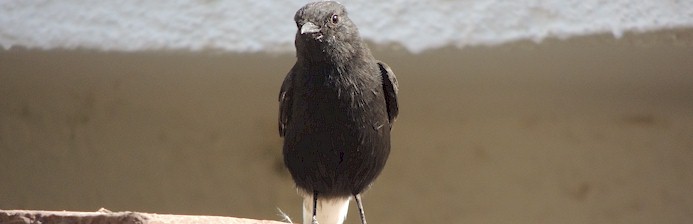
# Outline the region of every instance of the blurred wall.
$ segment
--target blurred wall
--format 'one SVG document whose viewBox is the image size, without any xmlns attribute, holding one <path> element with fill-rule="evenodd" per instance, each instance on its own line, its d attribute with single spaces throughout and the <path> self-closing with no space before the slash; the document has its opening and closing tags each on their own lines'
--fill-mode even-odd
<svg viewBox="0 0 693 224">
<path fill-rule="evenodd" d="M 400 81 L 401 114 L 393 130 L 393 150 L 384 174 L 364 196 L 368 220 L 374 223 L 692 223 L 693 215 L 693 29 L 624 35 L 622 39 L 599 35 L 538 43 L 516 42 L 493 47 L 443 48 L 416 54 L 381 45 L 372 45 L 375 56 L 392 66 Z M 16 48 L 0 51 L 0 209 L 33 209 L 94 211 L 100 208 L 148 212 L 233 216 L 279 220 L 277 208 L 300 220 L 300 202 L 281 160 L 281 141 L 277 132 L 277 94 L 282 79 L 294 62 L 293 54 L 244 54 L 165 51 L 126 53 L 79 50 L 35 50 Z M 356 209 L 352 207 L 348 223 L 357 222 Z"/>
</svg>

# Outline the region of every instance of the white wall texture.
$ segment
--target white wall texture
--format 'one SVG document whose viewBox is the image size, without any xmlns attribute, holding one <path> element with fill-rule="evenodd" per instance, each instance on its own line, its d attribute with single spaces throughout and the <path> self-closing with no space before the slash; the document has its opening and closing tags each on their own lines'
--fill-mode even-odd
<svg viewBox="0 0 693 224">
<path fill-rule="evenodd" d="M 0 5 L 0 45 L 6 49 L 16 46 L 44 49 L 64 48 L 68 49 L 79 48 L 124 51 L 159 50 L 215 50 L 235 52 L 256 52 L 260 51 L 287 52 L 292 50 L 294 32 L 293 13 L 307 1 L 230 1 L 208 0 L 146 1 L 38 0 L 1 0 Z M 413 52 L 449 45 L 457 46 L 498 44 L 516 40 L 530 39 L 538 42 L 547 37 L 565 38 L 596 33 L 611 33 L 618 38 L 625 32 L 637 32 L 664 29 L 693 27 L 693 0 L 646 0 L 640 1 L 618 0 L 611 1 L 591 0 L 535 0 L 513 1 L 481 0 L 433 0 L 429 1 L 399 0 L 374 2 L 362 0 L 346 0 L 341 2 L 346 5 L 365 38 L 376 43 L 398 44 Z"/>
</svg>

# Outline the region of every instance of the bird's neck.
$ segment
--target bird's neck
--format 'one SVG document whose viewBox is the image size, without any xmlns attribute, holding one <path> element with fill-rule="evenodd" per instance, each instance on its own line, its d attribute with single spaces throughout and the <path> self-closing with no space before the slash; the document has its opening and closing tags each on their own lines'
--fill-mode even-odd
<svg viewBox="0 0 693 224">
<path fill-rule="evenodd" d="M 297 59 L 304 64 L 311 65 L 328 65 L 335 68 L 344 67 L 349 64 L 360 63 L 356 60 L 372 57 L 366 45 L 360 41 L 357 43 L 352 45 L 348 44 L 337 46 L 321 46 L 317 45 L 300 47 L 297 46 Z"/>
</svg>

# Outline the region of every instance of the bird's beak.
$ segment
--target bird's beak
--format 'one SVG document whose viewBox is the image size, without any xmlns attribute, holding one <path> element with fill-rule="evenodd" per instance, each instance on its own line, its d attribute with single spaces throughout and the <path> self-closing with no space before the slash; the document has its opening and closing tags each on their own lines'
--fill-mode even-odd
<svg viewBox="0 0 693 224">
<path fill-rule="evenodd" d="M 320 32 L 320 27 L 311 22 L 307 22 L 301 26 L 300 33 L 303 34 L 309 34 L 316 33 Z"/>
</svg>

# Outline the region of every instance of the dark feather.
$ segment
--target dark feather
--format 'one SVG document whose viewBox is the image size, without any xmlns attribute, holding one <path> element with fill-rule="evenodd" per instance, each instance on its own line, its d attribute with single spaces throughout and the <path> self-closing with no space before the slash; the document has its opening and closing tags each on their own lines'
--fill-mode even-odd
<svg viewBox="0 0 693 224">
<path fill-rule="evenodd" d="M 383 62 L 379 61 L 377 63 L 379 67 L 381 73 L 383 85 L 384 94 L 387 107 L 388 117 L 391 124 L 395 121 L 398 114 L 398 104 L 397 100 L 398 88 L 398 83 L 396 77 L 394 73 L 388 65 Z"/>
<path fill-rule="evenodd" d="M 285 134 L 286 126 L 289 121 L 291 117 L 291 111 L 293 88 L 292 89 L 293 82 L 292 84 L 293 76 L 293 68 L 286 76 L 282 84 L 279 95 L 279 100 L 278 98 L 280 104 L 279 109 L 279 134 L 282 138 Z"/>
</svg>

